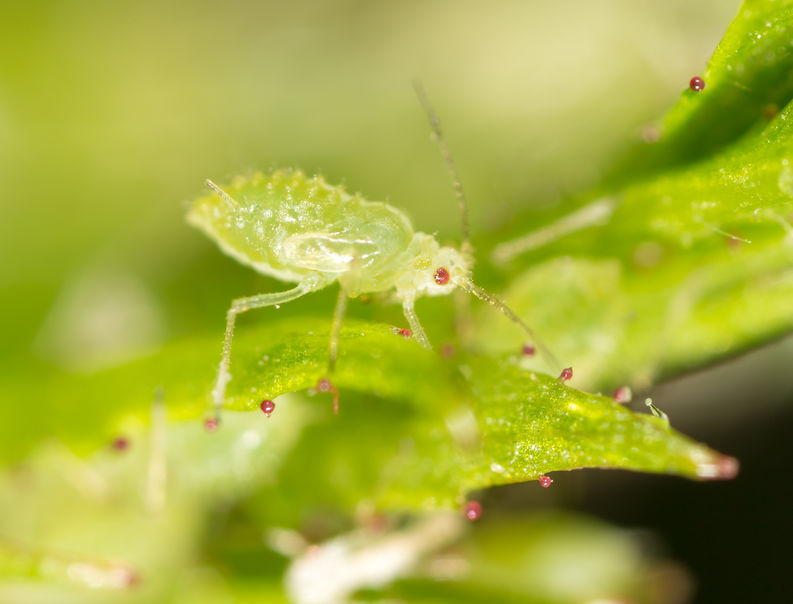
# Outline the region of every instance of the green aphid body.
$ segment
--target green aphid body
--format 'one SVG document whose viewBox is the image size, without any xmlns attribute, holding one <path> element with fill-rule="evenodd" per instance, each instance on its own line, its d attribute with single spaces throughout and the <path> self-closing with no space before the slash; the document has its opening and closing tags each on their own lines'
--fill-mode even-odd
<svg viewBox="0 0 793 604">
<path fill-rule="evenodd" d="M 432 236 L 414 232 L 408 218 L 399 210 L 385 203 L 367 201 L 360 196 L 347 193 L 342 187 L 329 185 L 321 176 L 307 177 L 302 172 L 281 170 L 268 175 L 258 173 L 248 178 L 238 177 L 222 189 L 227 199 L 213 192 L 195 201 L 187 219 L 217 242 L 224 252 L 261 273 L 286 281 L 298 282 L 313 290 L 320 289 L 338 279 L 349 296 L 385 291 L 395 287 L 402 297 L 445 294 L 452 288 L 438 286 L 433 279 L 434 271 L 440 266 L 447 267 L 452 277 L 467 276 L 468 264 L 454 248 L 441 248 Z"/>
<path fill-rule="evenodd" d="M 237 178 L 222 187 L 207 180 L 211 193 L 194 201 L 187 219 L 217 242 L 224 252 L 261 273 L 281 280 L 297 282 L 296 286 L 286 291 L 253 295 L 233 300 L 227 314 L 221 361 L 212 395 L 216 416 L 208 420 L 207 429 L 216 429 L 227 386 L 232 377 L 230 371 L 232 338 L 237 315 L 252 309 L 278 306 L 339 281 L 340 288 L 331 326 L 328 370 L 332 374 L 337 356 L 341 324 L 348 298 L 370 293 L 393 291 L 395 299 L 400 302 L 414 339 L 425 349 L 432 348 L 414 309 L 415 299 L 423 295 L 444 295 L 460 288 L 498 308 L 533 337 L 531 330 L 508 307 L 470 281 L 470 256 L 451 247 L 441 247 L 433 236 L 413 230 L 408 218 L 399 210 L 385 203 L 367 201 L 359 195 L 348 194 L 342 187 L 330 185 L 318 176 L 307 178 L 302 172 L 281 170 L 268 175 L 256 174 L 248 178 Z M 338 393 L 327 378 L 318 381 L 317 390 L 334 392 L 334 411 L 338 411 Z"/>
</svg>

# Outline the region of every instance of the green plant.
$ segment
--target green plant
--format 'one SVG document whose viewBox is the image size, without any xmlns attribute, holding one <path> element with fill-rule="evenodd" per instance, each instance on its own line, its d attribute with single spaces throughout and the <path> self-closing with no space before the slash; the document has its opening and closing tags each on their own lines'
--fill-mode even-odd
<svg viewBox="0 0 793 604">
<path fill-rule="evenodd" d="M 611 592 L 651 602 L 645 579 L 653 570 L 627 537 L 591 521 L 558 514 L 512 522 L 506 516 L 469 532 L 459 510 L 474 492 L 493 486 L 538 479 L 552 472 L 592 467 L 676 474 L 691 478 L 733 478 L 736 461 L 680 434 L 666 420 L 599 395 L 628 383 L 636 390 L 772 340 L 793 327 L 788 301 L 793 291 L 793 173 L 789 122 L 793 121 L 792 7 L 788 2 L 746 1 L 703 75 L 705 90 L 685 92 L 653 142 L 644 144 L 595 189 L 544 213 L 532 212 L 507 229 L 477 239 L 477 272 L 538 330 L 574 373 L 569 385 L 548 374 L 541 360 L 522 355 L 523 335 L 507 321 L 474 307 L 459 341 L 448 301 L 435 301 L 425 308 L 431 341 L 451 343 L 444 355 L 427 352 L 375 316 L 345 321 L 334 382 L 341 392 L 342 412 L 335 418 L 324 395 L 304 396 L 326 372 L 331 308 L 282 319 L 264 311 L 257 325 L 243 325 L 236 335 L 224 423 L 215 435 L 201 429 L 219 349 L 218 333 L 203 333 L 168 344 L 152 356 L 84 378 L 62 373 L 3 376 L 3 390 L 11 400 L 37 400 L 36 415 L 23 405 L 9 406 L 0 454 L 7 463 L 27 456 L 34 489 L 16 488 L 13 469 L 5 474 L 0 514 L 11 519 L 19 508 L 49 509 L 42 492 L 76 520 L 64 528 L 52 519 L 54 537 L 34 549 L 24 543 L 24 526 L 0 533 L 0 572 L 11 577 L 27 576 L 68 591 L 61 581 L 124 588 L 142 577 L 157 577 L 140 596 L 165 599 L 175 592 L 192 601 L 281 599 L 284 572 L 292 597 L 309 601 L 301 568 L 321 574 L 306 551 L 309 542 L 329 542 L 317 555 L 341 552 L 327 563 L 326 594 L 375 600 L 393 596 L 414 601 L 578 601 Z M 485 259 L 499 243 L 558 224 L 560 218 L 601 199 L 609 204 L 608 217 L 569 233 L 551 232 L 545 243 L 494 267 Z M 591 589 L 565 590 L 544 582 L 540 557 L 555 542 L 559 559 L 602 557 L 607 563 L 582 570 Z M 170 472 L 166 504 L 158 503 L 157 465 L 167 462 L 137 445 L 121 460 L 114 451 L 96 451 L 121 433 L 141 444 L 167 435 Z M 409 561 L 382 563 L 383 576 L 369 577 L 355 553 L 377 560 L 379 549 L 395 542 Z M 441 563 L 450 543 L 459 573 L 443 582 Z M 250 420 L 262 399 L 277 399 L 272 418 Z M 156 388 L 163 388 L 167 422 L 156 411 L 149 420 Z M 199 575 L 195 567 L 221 569 L 226 579 Z M 52 435 L 69 449 L 38 446 Z M 414 571 L 419 561 L 428 561 L 427 573 Z"/>
</svg>

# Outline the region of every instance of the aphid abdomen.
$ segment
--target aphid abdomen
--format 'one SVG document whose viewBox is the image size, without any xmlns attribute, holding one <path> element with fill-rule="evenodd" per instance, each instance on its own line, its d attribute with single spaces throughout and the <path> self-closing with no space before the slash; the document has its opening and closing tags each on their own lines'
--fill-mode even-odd
<svg viewBox="0 0 793 604">
<path fill-rule="evenodd" d="M 369 202 L 345 192 L 342 187 L 329 185 L 319 176 L 308 178 L 299 171 L 275 171 L 269 176 L 258 173 L 249 178 L 238 178 L 221 189 L 228 199 L 214 192 L 197 200 L 188 215 L 188 220 L 208 234 L 228 254 L 262 273 L 287 281 L 301 281 L 313 273 L 322 273 L 332 279 L 353 270 L 366 277 L 358 288 L 351 282 L 351 290 L 376 291 L 365 286 L 383 283 L 382 275 L 393 273 L 385 269 L 406 249 L 412 235 L 412 229 L 404 214 L 386 204 Z M 376 289 L 387 289 L 388 285 Z"/>
</svg>

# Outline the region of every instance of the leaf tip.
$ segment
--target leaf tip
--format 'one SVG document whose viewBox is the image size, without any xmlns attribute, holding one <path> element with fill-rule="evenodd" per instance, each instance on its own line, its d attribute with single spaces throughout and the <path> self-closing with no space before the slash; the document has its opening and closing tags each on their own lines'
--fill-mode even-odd
<svg viewBox="0 0 793 604">
<path fill-rule="evenodd" d="M 697 464 L 696 473 L 699 478 L 710 480 L 729 480 L 733 479 L 739 474 L 740 464 L 736 458 L 725 455 L 719 455 L 715 457 Z"/>
</svg>

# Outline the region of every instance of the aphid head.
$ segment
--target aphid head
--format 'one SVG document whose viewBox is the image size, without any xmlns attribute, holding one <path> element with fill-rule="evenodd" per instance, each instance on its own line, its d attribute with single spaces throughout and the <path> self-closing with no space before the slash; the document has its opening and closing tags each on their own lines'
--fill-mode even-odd
<svg viewBox="0 0 793 604">
<path fill-rule="evenodd" d="M 470 260 L 461 252 L 451 247 L 441 247 L 432 236 L 422 233 L 416 233 L 408 250 L 405 266 L 398 274 L 396 284 L 398 290 L 412 291 L 415 297 L 423 295 L 436 296 L 450 294 L 459 283 L 470 280 Z"/>
</svg>

